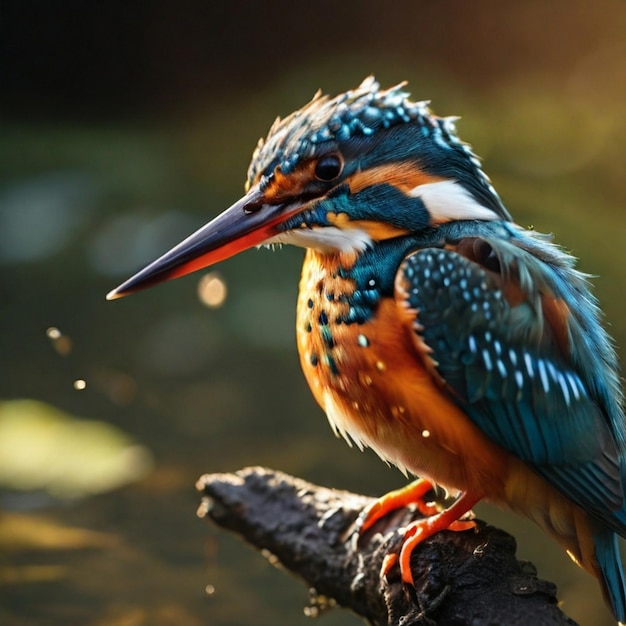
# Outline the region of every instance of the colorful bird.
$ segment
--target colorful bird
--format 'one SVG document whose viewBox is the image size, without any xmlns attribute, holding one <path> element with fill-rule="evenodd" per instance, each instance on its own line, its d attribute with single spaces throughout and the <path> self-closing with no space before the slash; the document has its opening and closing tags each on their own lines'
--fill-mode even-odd
<svg viewBox="0 0 626 626">
<path fill-rule="evenodd" d="M 527 516 L 554 538 L 577 563 L 597 578 L 617 620 L 626 622 L 626 592 L 616 536 L 626 536 L 626 426 L 616 357 L 585 276 L 574 268 L 574 259 L 543 235 L 515 225 L 470 147 L 457 137 L 454 118 L 436 117 L 425 102 L 412 102 L 402 84 L 383 91 L 372 76 L 355 89 L 333 98 L 317 93 L 310 103 L 272 126 L 266 139 L 259 141 L 249 169 L 246 194 L 230 208 L 109 294 L 110 300 L 213 264 L 253 246 L 289 243 L 307 248 L 297 304 L 297 340 L 302 368 L 313 393 L 336 433 L 422 479 L 381 499 L 361 517 L 366 527 L 393 507 L 420 500 L 435 483 L 458 495 L 454 503 L 442 512 L 420 503 L 429 516 L 408 528 L 399 561 L 404 581 L 413 583 L 408 559 L 417 543 L 441 529 L 466 529 L 471 523 L 458 521 L 481 499 Z"/>
</svg>

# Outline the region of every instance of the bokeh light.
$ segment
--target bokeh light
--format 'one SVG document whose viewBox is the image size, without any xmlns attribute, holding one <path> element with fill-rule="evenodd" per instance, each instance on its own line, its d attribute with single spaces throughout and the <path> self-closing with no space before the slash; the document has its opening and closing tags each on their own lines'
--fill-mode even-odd
<svg viewBox="0 0 626 626">
<path fill-rule="evenodd" d="M 210 272 L 203 275 L 198 282 L 197 289 L 197 294 L 200 301 L 209 308 L 220 308 L 224 303 L 227 296 L 227 288 L 225 282 L 218 272 Z"/>
</svg>

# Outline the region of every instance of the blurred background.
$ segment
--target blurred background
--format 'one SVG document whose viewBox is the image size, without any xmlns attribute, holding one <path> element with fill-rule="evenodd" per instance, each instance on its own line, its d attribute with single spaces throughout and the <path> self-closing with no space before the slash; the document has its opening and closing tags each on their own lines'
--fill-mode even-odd
<svg viewBox="0 0 626 626">
<path fill-rule="evenodd" d="M 235 539 L 196 518 L 195 480 L 202 474 L 262 464 L 327 485 L 375 495 L 404 484 L 404 478 L 368 452 L 360 453 L 334 438 L 298 371 L 293 319 L 302 250 L 250 251 L 211 270 L 120 301 L 105 302 L 105 293 L 240 196 L 251 151 L 277 114 L 285 115 L 308 101 L 318 87 L 333 94 L 351 88 L 372 72 L 386 86 L 407 79 L 414 99 L 429 99 L 439 115 L 460 115 L 459 135 L 472 144 L 518 223 L 551 233 L 580 259 L 580 268 L 599 277 L 593 281 L 617 344 L 626 346 L 625 287 L 626 4 L 621 0 L 504 3 L 496 0 L 318 2 L 194 2 L 187 0 L 86 3 L 81 1 L 5 0 L 0 10 L 0 323 L 0 623 L 9 626 L 306 624 L 307 589 Z M 557 582 L 566 612 L 584 624 L 612 624 L 596 584 L 531 524 L 482 506 L 479 515 L 513 533 L 518 538 L 520 558 L 534 561 L 541 576 Z M 362 623 L 338 608 L 321 618 L 327 626 Z"/>
</svg>

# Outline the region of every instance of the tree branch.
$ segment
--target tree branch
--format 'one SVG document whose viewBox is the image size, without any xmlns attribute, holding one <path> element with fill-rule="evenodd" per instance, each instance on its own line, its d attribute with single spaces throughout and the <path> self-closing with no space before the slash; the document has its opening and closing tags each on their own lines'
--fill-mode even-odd
<svg viewBox="0 0 626 626">
<path fill-rule="evenodd" d="M 420 514 L 408 509 L 401 510 L 382 519 L 355 544 L 351 539 L 353 524 L 358 514 L 372 499 L 364 496 L 317 486 L 286 474 L 263 468 L 247 468 L 232 474 L 204 475 L 197 483 L 203 495 L 200 513 L 222 527 L 238 534 L 258 549 L 271 553 L 286 568 L 299 576 L 316 589 L 321 604 L 327 597 L 356 612 L 374 626 L 405 626 L 442 624 L 458 626 L 486 626 L 496 624 L 546 626 L 576 625 L 557 608 L 556 585 L 537 578 L 534 566 L 515 559 L 516 544 L 513 537 L 479 520 L 475 531 L 458 532 L 444 531 L 427 540 L 415 550 L 411 563 L 417 587 L 409 590 L 401 582 L 397 564 L 383 580 L 379 574 L 386 554 L 398 551 L 402 537 L 401 528 Z"/>
</svg>

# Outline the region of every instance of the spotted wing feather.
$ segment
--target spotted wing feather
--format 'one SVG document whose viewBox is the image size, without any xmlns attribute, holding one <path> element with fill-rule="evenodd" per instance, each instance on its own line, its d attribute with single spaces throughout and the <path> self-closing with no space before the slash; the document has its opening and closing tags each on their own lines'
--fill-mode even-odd
<svg viewBox="0 0 626 626">
<path fill-rule="evenodd" d="M 559 330 L 553 327 L 542 309 L 540 292 L 525 298 L 519 284 L 513 297 L 506 284 L 518 271 L 495 263 L 495 270 L 450 249 L 425 249 L 411 254 L 401 265 L 397 282 L 397 295 L 415 315 L 414 328 L 418 345 L 427 345 L 445 389 L 485 433 L 503 447 L 528 463 L 549 482 L 575 502 L 593 512 L 621 534 L 625 531 L 624 500 L 620 456 L 614 432 L 601 400 L 589 387 L 577 367 L 558 344 Z"/>
</svg>

